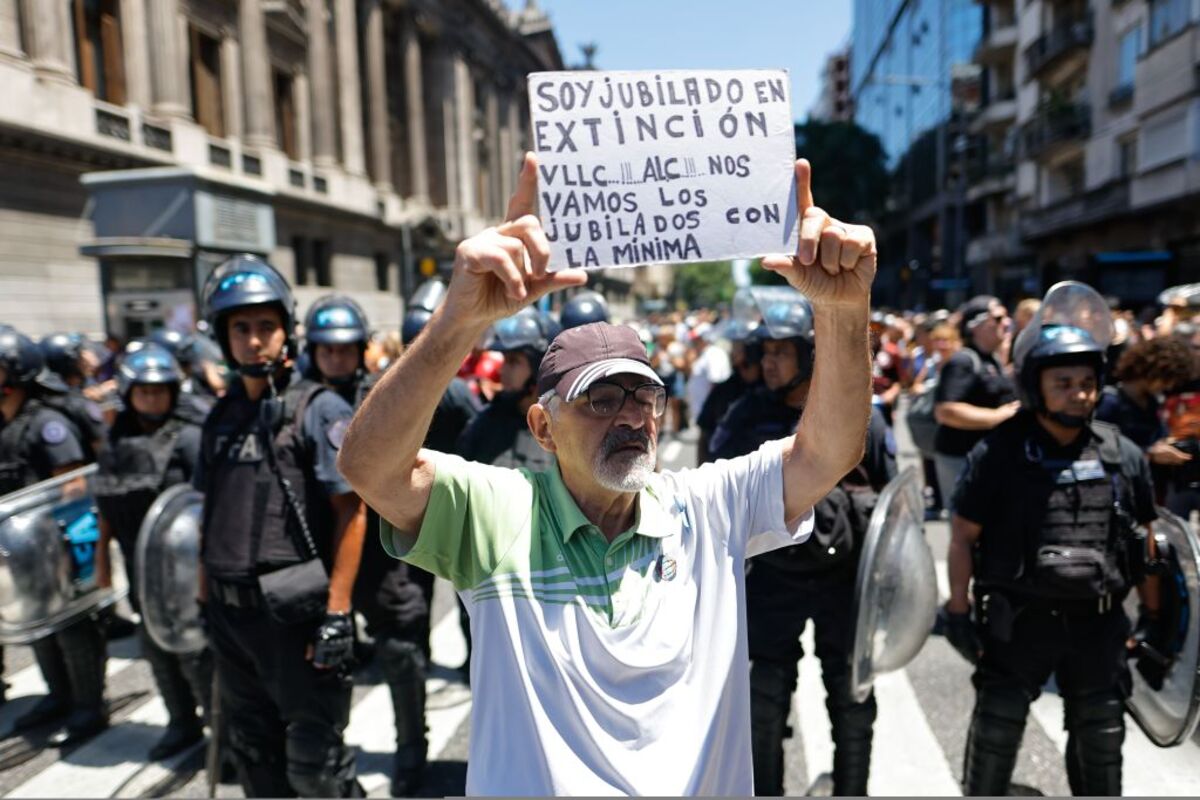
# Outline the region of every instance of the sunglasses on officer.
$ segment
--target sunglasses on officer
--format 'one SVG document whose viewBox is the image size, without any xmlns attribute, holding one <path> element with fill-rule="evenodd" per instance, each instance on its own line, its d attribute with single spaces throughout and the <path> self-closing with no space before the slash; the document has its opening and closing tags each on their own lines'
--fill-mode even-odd
<svg viewBox="0 0 1200 800">
<path fill-rule="evenodd" d="M 582 397 L 592 412 L 598 416 L 607 418 L 616 416 L 621 412 L 627 400 L 631 395 L 644 412 L 651 412 L 655 418 L 662 417 L 666 407 L 666 391 L 663 386 L 653 383 L 645 383 L 629 388 L 610 382 L 597 382 L 588 387 L 584 392 Z"/>
</svg>

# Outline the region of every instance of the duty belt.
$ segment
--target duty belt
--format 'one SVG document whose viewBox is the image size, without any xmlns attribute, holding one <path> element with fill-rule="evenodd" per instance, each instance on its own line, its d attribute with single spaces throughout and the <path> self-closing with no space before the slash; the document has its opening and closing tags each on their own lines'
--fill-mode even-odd
<svg viewBox="0 0 1200 800">
<path fill-rule="evenodd" d="M 1114 597 L 1110 592 L 1095 598 L 1084 598 L 1056 599 L 1037 597 L 1017 601 L 1027 607 L 1056 614 L 1083 615 L 1102 615 L 1109 612 L 1114 607 Z"/>
<path fill-rule="evenodd" d="M 259 588 L 256 586 L 238 583 L 225 582 L 210 578 L 209 585 L 209 600 L 214 601 L 226 606 L 247 609 L 255 609 L 261 607 L 263 602 Z"/>
</svg>

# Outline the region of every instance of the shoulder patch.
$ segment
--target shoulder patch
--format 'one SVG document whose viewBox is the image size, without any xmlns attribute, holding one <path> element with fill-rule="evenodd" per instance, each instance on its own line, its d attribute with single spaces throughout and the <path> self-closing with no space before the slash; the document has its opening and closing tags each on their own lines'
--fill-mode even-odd
<svg viewBox="0 0 1200 800">
<path fill-rule="evenodd" d="M 336 450 L 340 449 L 344 439 L 350 420 L 349 418 L 342 418 L 333 422 L 326 430 L 326 437 L 330 445 Z"/>
<path fill-rule="evenodd" d="M 42 439 L 46 444 L 57 445 L 66 441 L 68 437 L 68 432 L 66 426 L 61 422 L 57 420 L 49 420 L 42 426 L 40 434 Z"/>
</svg>

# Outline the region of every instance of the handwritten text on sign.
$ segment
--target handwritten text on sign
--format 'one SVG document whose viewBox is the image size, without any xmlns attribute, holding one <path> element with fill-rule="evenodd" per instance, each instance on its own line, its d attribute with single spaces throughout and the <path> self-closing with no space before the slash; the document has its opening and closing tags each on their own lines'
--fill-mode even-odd
<svg viewBox="0 0 1200 800">
<path fill-rule="evenodd" d="M 797 229 L 794 172 L 795 148 L 787 72 L 782 70 L 735 71 L 565 72 L 534 73 L 529 78 L 533 147 L 539 159 L 539 199 L 541 219 L 552 247 L 551 269 L 731 259 L 795 251 Z"/>
</svg>

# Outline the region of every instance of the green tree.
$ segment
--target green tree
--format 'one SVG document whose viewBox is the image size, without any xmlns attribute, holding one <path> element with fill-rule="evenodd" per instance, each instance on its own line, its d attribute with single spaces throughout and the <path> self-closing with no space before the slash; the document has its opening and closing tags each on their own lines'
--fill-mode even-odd
<svg viewBox="0 0 1200 800">
<path fill-rule="evenodd" d="M 674 296 L 689 308 L 712 307 L 719 303 L 731 300 L 735 289 L 729 261 L 713 261 L 684 264 L 674 266 Z"/>
</svg>

